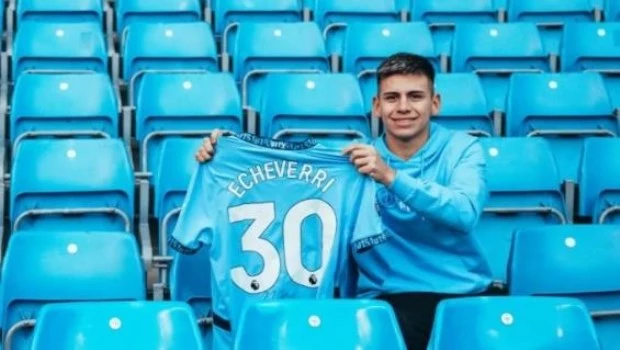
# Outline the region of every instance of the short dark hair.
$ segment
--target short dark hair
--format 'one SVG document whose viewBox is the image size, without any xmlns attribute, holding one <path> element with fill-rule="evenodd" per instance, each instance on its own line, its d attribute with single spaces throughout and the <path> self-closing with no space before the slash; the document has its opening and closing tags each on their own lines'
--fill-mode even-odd
<svg viewBox="0 0 620 350">
<path fill-rule="evenodd" d="M 377 70 L 377 81 L 378 91 L 379 91 L 382 80 L 394 75 L 423 75 L 427 77 L 431 85 L 431 91 L 433 91 L 435 76 L 435 70 L 431 62 L 426 58 L 422 56 L 414 54 L 400 52 L 392 55 L 385 59 L 380 65 Z"/>
</svg>

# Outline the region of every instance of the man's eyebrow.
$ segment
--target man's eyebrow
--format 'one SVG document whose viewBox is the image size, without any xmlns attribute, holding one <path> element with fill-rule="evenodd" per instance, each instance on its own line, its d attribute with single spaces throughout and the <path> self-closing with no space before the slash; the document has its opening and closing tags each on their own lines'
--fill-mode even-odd
<svg viewBox="0 0 620 350">
<path fill-rule="evenodd" d="M 413 94 L 426 93 L 426 91 L 422 89 L 416 89 L 412 90 L 406 91 L 406 94 Z M 383 95 L 400 94 L 400 92 L 398 91 L 385 91 L 381 94 Z"/>
</svg>

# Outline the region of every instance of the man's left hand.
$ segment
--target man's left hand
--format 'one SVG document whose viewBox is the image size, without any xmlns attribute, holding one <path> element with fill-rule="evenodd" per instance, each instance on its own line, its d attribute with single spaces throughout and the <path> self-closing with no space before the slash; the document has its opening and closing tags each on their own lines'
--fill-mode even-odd
<svg viewBox="0 0 620 350">
<path fill-rule="evenodd" d="M 373 146 L 362 144 L 355 144 L 347 146 L 343 151 L 343 154 L 350 156 L 350 161 L 354 164 L 360 173 L 371 176 L 372 178 L 386 186 L 390 186 L 394 180 L 395 176 L 395 171 L 388 166 Z"/>
</svg>

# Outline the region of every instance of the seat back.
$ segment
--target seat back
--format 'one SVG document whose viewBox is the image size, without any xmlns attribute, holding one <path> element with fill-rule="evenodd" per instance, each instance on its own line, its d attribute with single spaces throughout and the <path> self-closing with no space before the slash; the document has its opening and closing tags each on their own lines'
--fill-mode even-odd
<svg viewBox="0 0 620 350">
<path fill-rule="evenodd" d="M 116 31 L 121 36 L 125 29 L 135 23 L 180 23 L 199 22 L 202 18 L 202 12 L 200 0 L 164 0 L 152 1 L 130 0 L 122 0 L 115 4 Z"/>
<path fill-rule="evenodd" d="M 12 69 L 12 77 L 15 81 L 20 74 L 31 71 L 89 71 L 103 73 L 108 73 L 108 58 L 105 40 L 100 24 L 92 22 L 62 23 L 39 21 L 26 21 L 20 25 L 13 42 Z"/>
<path fill-rule="evenodd" d="M 337 142 L 371 137 L 370 128 L 370 122 L 364 110 L 362 95 L 355 76 L 348 74 L 275 74 L 267 77 L 260 115 L 260 134 L 265 137 L 293 140 L 305 139 L 309 136 L 328 142 L 332 141 Z"/>
<path fill-rule="evenodd" d="M 20 139 L 27 137 L 62 136 L 71 134 L 77 137 L 83 135 L 95 137 L 119 137 L 119 103 L 110 77 L 106 74 L 95 73 L 93 74 L 26 74 L 19 77 L 14 86 L 10 114 L 9 138 L 12 143 L 16 143 Z"/>
<path fill-rule="evenodd" d="M 448 74 L 437 74 L 435 78 L 435 87 L 436 91 L 441 97 L 442 104 L 438 115 L 433 117 L 433 121 L 452 129 L 466 131 L 475 136 L 495 136 L 494 123 L 491 115 L 491 111 L 487 104 L 485 93 L 479 78 L 476 74 L 468 73 L 452 73 Z"/>
<path fill-rule="evenodd" d="M 33 337 L 33 350 L 55 348 L 59 349 L 80 348 L 86 347 L 90 349 L 131 348 L 183 350 L 200 350 L 204 349 L 201 343 L 196 320 L 189 307 L 185 303 L 171 302 L 152 302 L 137 301 L 133 302 L 93 302 L 63 303 L 47 305 L 41 309 Z"/>
<path fill-rule="evenodd" d="M 232 24 L 236 23 L 255 22 L 298 22 L 302 20 L 302 5 L 300 1 L 294 0 L 254 0 L 250 2 L 243 0 L 229 0 L 225 1 L 212 1 L 212 5 L 214 14 L 214 32 L 216 36 L 223 36 L 226 30 L 228 32 L 226 38 L 227 42 L 234 42 L 236 29 Z"/>
<path fill-rule="evenodd" d="M 471 0 L 467 1 L 451 0 L 436 1 L 434 0 L 406 0 L 410 5 L 411 20 L 427 23 L 432 33 L 435 44 L 436 52 L 439 54 L 450 55 L 453 36 L 455 26 L 461 23 L 471 22 L 476 23 L 493 23 L 498 21 L 498 4 L 494 4 L 493 0 Z"/>
<path fill-rule="evenodd" d="M 386 302 L 375 300 L 350 300 L 338 299 L 324 300 L 284 300 L 256 303 L 248 305 L 242 314 L 236 334 L 235 349 L 256 348 L 266 350 L 288 348 L 301 350 L 322 348 L 345 349 L 363 348 L 368 350 L 383 349 L 406 349 L 393 309 Z M 281 329 L 286 329 L 284 335 Z"/>
<path fill-rule="evenodd" d="M 358 77 L 364 95 L 365 109 L 369 114 L 372 109 L 372 99 L 376 94 L 377 89 L 376 76 L 376 68 L 388 57 L 399 52 L 405 52 L 414 53 L 425 57 L 431 61 L 436 71 L 441 71 L 440 63 L 435 51 L 431 34 L 427 26 L 423 22 L 405 23 L 389 23 L 355 22 L 347 25 L 347 30 L 343 37 L 342 72 L 354 74 Z"/>
<path fill-rule="evenodd" d="M 561 55 L 561 71 L 566 72 L 580 72 L 586 70 L 600 70 L 617 69 L 620 59 L 620 48 L 616 44 L 614 33 L 620 29 L 620 23 L 615 23 L 607 22 L 605 23 L 568 23 L 564 25 Z"/>
<path fill-rule="evenodd" d="M 546 140 L 539 138 L 482 138 L 481 142 L 486 156 L 487 166 L 487 184 L 489 198 L 474 233 L 487 257 L 496 281 L 505 283 L 507 266 L 513 232 L 517 228 L 533 226 L 565 223 L 567 219 L 560 179 L 552 152 Z"/>
<path fill-rule="evenodd" d="M 579 187 L 578 212 L 580 216 L 590 218 L 593 223 L 599 223 L 620 224 L 620 140 L 616 138 L 591 138 L 585 140 L 580 167 L 579 180 Z"/>
<path fill-rule="evenodd" d="M 173 231 L 191 179 L 196 170 L 197 164 L 194 155 L 196 151 L 202 143 L 202 139 L 188 138 L 169 138 L 162 142 L 162 149 L 158 163 L 158 165 L 155 169 L 154 188 L 154 215 L 158 219 L 160 232 L 164 233 L 160 237 L 161 250 L 165 252 L 169 236 Z"/>
<path fill-rule="evenodd" d="M 480 140 L 485 152 L 487 164 L 487 184 L 489 193 L 488 208 L 513 207 L 519 208 L 538 207 L 552 208 L 559 212 L 556 216 L 565 215 L 563 196 L 561 192 L 558 171 L 551 149 L 546 139 L 536 138 L 507 137 L 502 138 L 497 137 L 493 138 L 484 138 Z"/>
<path fill-rule="evenodd" d="M 194 22 L 192 23 L 136 23 L 128 30 L 122 50 L 123 54 L 123 79 L 130 84 L 130 88 L 134 90 L 139 89 L 140 79 L 145 72 L 152 71 L 188 71 L 215 72 L 219 70 L 216 45 L 209 25 L 204 22 Z"/>
<path fill-rule="evenodd" d="M 346 31 L 347 24 L 358 22 L 374 22 L 379 23 L 400 22 L 400 14 L 396 6 L 396 2 L 392 0 L 377 1 L 371 0 L 358 0 L 354 1 L 340 0 L 315 0 L 311 7 L 313 19 L 319 26 L 324 34 L 328 54 L 342 54 L 342 46 L 343 36 Z"/>
<path fill-rule="evenodd" d="M 584 23 L 571 22 L 564 25 L 564 30 L 560 55 L 560 69 L 564 72 L 571 72 L 594 71 L 602 74 L 606 84 L 607 90 L 612 102 L 614 108 L 620 107 L 620 55 L 620 46 L 617 45 L 615 35 L 620 29 L 620 23 L 609 22 L 603 23 Z"/>
<path fill-rule="evenodd" d="M 232 76 L 227 73 L 160 73 L 144 75 L 142 86 L 137 92 L 136 101 L 136 140 L 141 143 L 142 158 L 141 167 L 144 171 L 153 171 L 153 165 L 157 162 L 161 148 L 161 141 L 166 138 L 179 136 L 199 138 L 206 137 L 213 129 L 227 130 L 238 132 L 242 131 L 244 126 L 240 95 Z"/>
<path fill-rule="evenodd" d="M 616 278 L 620 263 L 620 258 L 617 252 L 620 247 L 620 231 L 617 226 L 605 225 L 566 225 L 562 226 L 536 227 L 516 231 L 512 247 L 509 269 L 510 294 L 517 295 L 566 296 L 579 298 L 585 303 L 592 314 L 603 349 L 612 349 L 620 346 L 617 334 L 620 327 L 620 316 L 617 311 L 620 307 L 620 279 Z M 614 312 L 607 316 L 599 314 L 608 311 Z"/>
<path fill-rule="evenodd" d="M 258 109 L 258 103 L 261 99 L 265 77 L 270 72 L 280 72 L 284 70 L 310 72 L 329 72 L 329 66 L 324 41 L 318 26 L 312 22 L 288 23 L 257 23 L 247 22 L 239 26 L 236 39 L 233 46 L 233 70 L 235 79 L 241 88 L 243 105 Z"/>
<path fill-rule="evenodd" d="M 145 273 L 139 254 L 137 243 L 134 236 L 126 232 L 54 231 L 15 231 L 10 238 L 2 268 L 2 276 L 3 282 L 0 287 L 2 299 L 2 325 L 4 342 L 11 327 L 21 321 L 28 319 L 37 319 L 40 308 L 46 304 L 61 302 L 88 301 L 139 300 L 146 299 Z M 15 332 L 11 344 L 13 349 L 29 349 L 32 337 L 31 328 L 23 328 Z"/>
<path fill-rule="evenodd" d="M 452 72 L 474 72 L 480 75 L 488 102 L 493 109 L 504 111 L 506 92 L 510 75 L 517 73 L 530 72 L 550 72 L 549 58 L 545 51 L 538 29 L 534 23 L 526 22 L 518 23 L 460 23 L 456 26 L 452 49 Z"/>
<path fill-rule="evenodd" d="M 585 22 L 594 21 L 594 6 L 590 0 L 549 0 L 545 1 L 529 0 L 516 1 L 512 0 L 508 1 L 507 16 L 507 22 L 531 22 L 536 24 L 539 29 L 547 52 L 558 54 L 560 49 L 560 45 L 562 34 L 564 24 L 571 22 Z"/>
<path fill-rule="evenodd" d="M 64 22 L 93 22 L 102 26 L 104 21 L 103 8 L 103 3 L 98 0 L 57 0 L 53 1 L 41 0 L 21 0 L 16 2 L 16 24 L 18 29 L 23 21 L 41 21 Z"/>
<path fill-rule="evenodd" d="M 16 150 L 11 173 L 10 204 L 10 217 L 12 229 L 22 229 L 65 230 L 76 229 L 132 231 L 134 215 L 134 175 L 125 146 L 120 139 L 65 139 L 61 140 L 39 139 L 22 140 Z"/>
<path fill-rule="evenodd" d="M 562 179 L 576 181 L 578 176 L 578 167 L 584 137 L 606 137 L 619 135 L 618 119 L 613 114 L 613 110 L 602 77 L 595 73 L 546 73 L 544 74 L 521 74 L 512 76 L 508 88 L 506 119 L 506 135 L 515 137 L 524 136 L 532 137 L 537 136 L 548 139 L 554 153 Z"/>
<path fill-rule="evenodd" d="M 438 306 L 428 350 L 461 349 L 465 350 L 484 349 L 538 349 L 561 350 L 600 349 L 595 330 L 585 305 L 578 300 L 570 298 L 504 297 L 474 297 L 443 300 Z"/>
</svg>

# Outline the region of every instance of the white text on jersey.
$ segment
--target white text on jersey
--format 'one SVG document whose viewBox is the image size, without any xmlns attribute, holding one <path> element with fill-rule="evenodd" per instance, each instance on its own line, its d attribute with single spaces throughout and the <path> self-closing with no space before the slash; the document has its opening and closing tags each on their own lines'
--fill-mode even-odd
<svg viewBox="0 0 620 350">
<path fill-rule="evenodd" d="M 301 165 L 296 162 L 283 160 L 284 161 L 271 161 L 252 167 L 246 172 L 240 173 L 235 180 L 229 184 L 228 189 L 231 193 L 240 198 L 255 185 L 261 182 L 283 178 L 302 180 L 314 185 L 324 193 L 335 183 L 335 178 L 329 178 L 329 174 L 325 170 L 319 169 L 314 169 L 310 164 L 303 164 Z"/>
</svg>

